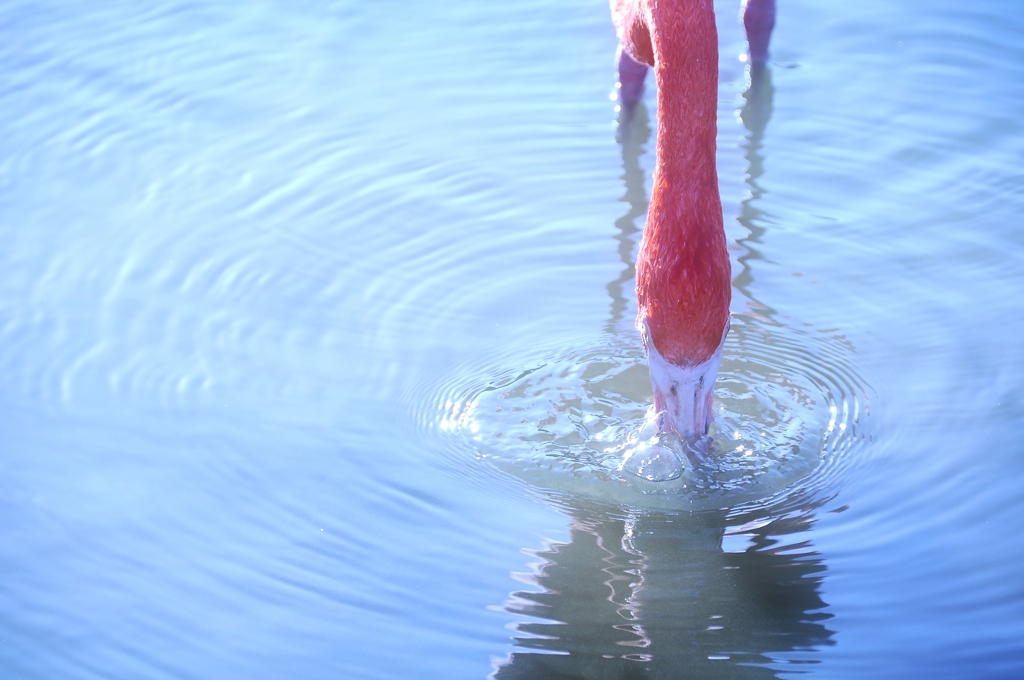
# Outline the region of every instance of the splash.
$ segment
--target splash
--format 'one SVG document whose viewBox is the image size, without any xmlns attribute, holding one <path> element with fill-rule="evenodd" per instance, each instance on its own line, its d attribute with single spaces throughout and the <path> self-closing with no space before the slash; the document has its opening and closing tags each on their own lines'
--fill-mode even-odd
<svg viewBox="0 0 1024 680">
<path fill-rule="evenodd" d="M 640 348 L 615 343 L 585 352 L 562 351 L 520 371 L 505 371 L 459 399 L 447 400 L 440 408 L 440 428 L 468 439 L 478 457 L 537 486 L 627 502 L 699 509 L 719 508 L 770 496 L 839 463 L 863 437 L 861 421 L 868 410 L 867 389 L 848 365 L 852 348 L 842 337 L 813 331 L 781 329 L 738 318 L 727 342 L 715 394 L 716 417 L 707 436 L 684 439 L 660 426 L 660 414 L 654 413 L 645 358 Z"/>
</svg>

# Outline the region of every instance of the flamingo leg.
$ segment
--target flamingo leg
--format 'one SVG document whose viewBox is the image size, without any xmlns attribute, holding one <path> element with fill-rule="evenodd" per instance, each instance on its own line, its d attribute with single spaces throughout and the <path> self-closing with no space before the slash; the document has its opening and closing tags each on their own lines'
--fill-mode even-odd
<svg viewBox="0 0 1024 680">
<path fill-rule="evenodd" d="M 748 0 L 743 15 L 743 21 L 748 40 L 750 59 L 752 64 L 765 64 L 769 56 L 769 45 L 771 34 L 775 24 L 776 7 L 775 0 Z"/>
<path fill-rule="evenodd" d="M 623 106 L 632 107 L 639 102 L 643 94 L 645 78 L 648 70 L 648 66 L 638 62 L 630 56 L 626 50 L 620 48 L 618 65 L 619 77 L 619 96 Z"/>
</svg>

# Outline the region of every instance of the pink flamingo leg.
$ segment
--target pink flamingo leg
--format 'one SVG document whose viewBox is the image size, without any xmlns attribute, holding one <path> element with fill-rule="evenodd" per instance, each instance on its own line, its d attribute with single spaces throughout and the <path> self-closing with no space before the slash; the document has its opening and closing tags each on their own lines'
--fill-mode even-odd
<svg viewBox="0 0 1024 680">
<path fill-rule="evenodd" d="M 623 104 L 629 107 L 635 106 L 640 100 L 643 94 L 645 78 L 648 70 L 647 66 L 636 61 L 624 50 L 620 50 L 618 69 L 619 73 L 619 96 Z"/>
<path fill-rule="evenodd" d="M 774 27 L 776 9 L 775 0 L 748 0 L 743 17 L 743 21 L 747 34 L 751 64 L 763 65 L 767 62 L 769 54 L 768 49 L 772 31 Z"/>
</svg>

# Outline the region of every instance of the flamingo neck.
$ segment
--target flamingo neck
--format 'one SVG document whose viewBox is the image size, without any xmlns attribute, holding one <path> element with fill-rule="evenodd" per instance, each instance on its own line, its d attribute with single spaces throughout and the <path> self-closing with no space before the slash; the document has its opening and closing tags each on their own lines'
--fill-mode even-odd
<svg viewBox="0 0 1024 680">
<path fill-rule="evenodd" d="M 658 125 L 657 158 L 648 217 L 637 265 L 638 320 L 650 328 L 650 338 L 663 358 L 675 364 L 693 366 L 707 361 L 717 350 L 729 319 L 730 269 L 725 240 L 715 158 L 717 125 L 718 61 L 717 33 L 712 0 L 677 2 L 649 2 L 647 19 L 654 55 L 654 65 L 658 88 Z"/>
<path fill-rule="evenodd" d="M 715 156 L 716 148 L 718 81 L 718 42 L 712 0 L 693 0 L 679 3 L 665 2 L 652 3 L 650 8 L 652 42 L 655 55 L 654 73 L 658 86 L 658 130 L 655 186 L 664 192 L 671 186 L 671 195 L 681 199 L 707 195 L 719 207 Z M 714 209 L 710 217 L 721 212 Z"/>
</svg>

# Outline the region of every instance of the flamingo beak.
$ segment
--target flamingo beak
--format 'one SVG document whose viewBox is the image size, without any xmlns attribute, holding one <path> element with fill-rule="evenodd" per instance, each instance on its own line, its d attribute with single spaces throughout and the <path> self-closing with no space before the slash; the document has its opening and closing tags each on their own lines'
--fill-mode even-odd
<svg viewBox="0 0 1024 680">
<path fill-rule="evenodd" d="M 644 339 L 647 350 L 656 412 L 664 413 L 664 425 L 684 438 L 705 435 L 713 419 L 713 402 L 714 386 L 721 360 L 722 344 L 706 362 L 690 366 L 681 366 L 670 362 L 662 357 L 646 333 Z"/>
</svg>

